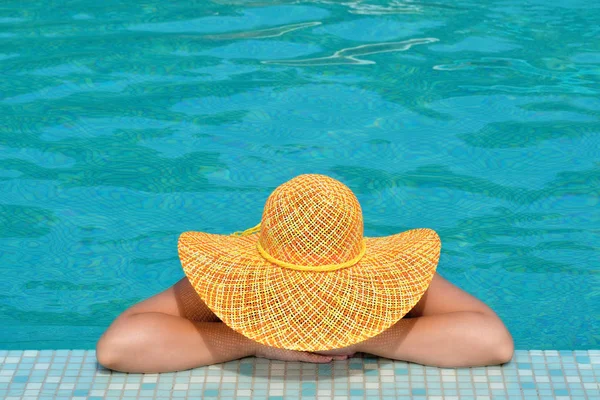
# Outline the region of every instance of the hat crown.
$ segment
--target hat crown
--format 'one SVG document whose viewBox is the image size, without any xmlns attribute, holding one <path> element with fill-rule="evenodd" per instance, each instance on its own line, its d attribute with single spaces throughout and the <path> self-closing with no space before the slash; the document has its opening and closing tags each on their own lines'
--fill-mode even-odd
<svg viewBox="0 0 600 400">
<path fill-rule="evenodd" d="M 302 265 L 323 266 L 347 262 L 358 256 L 362 249 L 363 235 L 363 219 L 361 207 L 354 193 L 345 185 L 339 181 L 325 175 L 317 174 L 303 174 L 292 179 L 276 188 L 266 201 L 260 226 L 259 242 L 263 249 L 275 259 L 288 263 Z"/>
</svg>

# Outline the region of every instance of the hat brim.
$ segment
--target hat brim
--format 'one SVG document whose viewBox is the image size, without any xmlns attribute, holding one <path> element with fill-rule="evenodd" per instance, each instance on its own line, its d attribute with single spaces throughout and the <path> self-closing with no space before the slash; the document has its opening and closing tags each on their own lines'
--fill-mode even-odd
<svg viewBox="0 0 600 400">
<path fill-rule="evenodd" d="M 419 228 L 384 237 L 365 237 L 366 252 L 359 262 L 353 266 L 329 272 L 301 271 L 285 268 L 264 259 L 256 248 L 259 233 L 246 236 L 231 236 L 192 231 L 181 233 L 178 242 L 178 252 L 184 273 L 204 303 L 227 325 L 244 336 L 265 345 L 284 349 L 315 352 L 341 348 L 361 342 L 379 334 L 393 325 L 410 311 L 425 293 L 435 274 L 441 252 L 441 239 L 433 229 Z"/>
</svg>

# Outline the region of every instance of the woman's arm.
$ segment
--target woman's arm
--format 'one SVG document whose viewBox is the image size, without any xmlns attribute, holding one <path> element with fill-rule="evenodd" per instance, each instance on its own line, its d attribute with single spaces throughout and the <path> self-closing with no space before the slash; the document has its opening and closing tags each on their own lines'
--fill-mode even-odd
<svg viewBox="0 0 600 400">
<path fill-rule="evenodd" d="M 256 350 L 256 343 L 233 330 L 222 322 L 199 322 L 172 315 L 156 312 L 143 312 L 145 313 L 119 316 L 97 342 L 96 357 L 99 363 L 107 368 L 122 372 L 139 373 L 156 373 L 177 371 L 225 362 L 254 355 Z"/>
<path fill-rule="evenodd" d="M 478 312 L 465 311 L 431 315 L 414 318 L 404 318 L 382 333 L 357 345 L 357 351 L 368 353 L 387 358 L 446 368 L 483 366 L 501 364 L 510 361 L 513 355 L 513 339 L 500 320 L 491 315 Z M 318 354 L 328 354 L 326 351 Z"/>
<path fill-rule="evenodd" d="M 420 300 L 406 316 L 390 328 L 379 335 L 347 348 L 322 352 L 318 354 L 349 354 L 355 351 L 369 353 L 392 359 L 410 361 L 426 365 L 445 367 L 466 367 L 499 364 L 507 362 L 512 358 L 514 347 L 512 336 L 501 320 L 491 308 L 478 299 L 454 285 L 436 273 L 429 287 Z"/>
</svg>

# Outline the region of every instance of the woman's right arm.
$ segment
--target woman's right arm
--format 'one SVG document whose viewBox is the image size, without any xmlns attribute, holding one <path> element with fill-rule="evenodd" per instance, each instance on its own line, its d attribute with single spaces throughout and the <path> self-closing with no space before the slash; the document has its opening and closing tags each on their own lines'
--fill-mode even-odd
<svg viewBox="0 0 600 400">
<path fill-rule="evenodd" d="M 258 343 L 238 333 L 223 323 L 191 321 L 182 317 L 156 312 L 147 312 L 138 314 L 119 316 L 97 342 L 96 356 L 99 363 L 107 368 L 118 371 L 133 373 L 155 373 L 179 371 L 224 362 L 255 355 Z"/>
<path fill-rule="evenodd" d="M 148 312 L 138 314 L 119 316 L 100 339 L 97 345 L 96 356 L 99 363 L 107 368 L 118 371 L 133 373 L 149 373 L 172 372 L 225 362 L 250 356 L 285 361 L 298 361 L 314 363 L 327 363 L 333 360 L 345 360 L 346 356 L 321 355 L 308 352 L 280 349 L 260 344 L 238 333 L 222 322 L 207 322 L 191 321 L 181 317 L 157 312 Z"/>
</svg>

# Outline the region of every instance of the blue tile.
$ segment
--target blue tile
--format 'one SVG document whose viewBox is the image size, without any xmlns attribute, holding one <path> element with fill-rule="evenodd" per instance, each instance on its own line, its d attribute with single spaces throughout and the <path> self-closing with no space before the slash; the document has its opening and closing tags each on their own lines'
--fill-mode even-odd
<svg viewBox="0 0 600 400">
<path fill-rule="evenodd" d="M 205 390 L 204 391 L 204 396 L 217 397 L 219 395 L 219 391 L 214 389 L 207 389 Z"/>
<path fill-rule="evenodd" d="M 365 391 L 362 389 L 350 389 L 350 396 L 363 396 L 365 395 Z"/>
<path fill-rule="evenodd" d="M 315 383 L 311 382 L 303 382 L 301 387 L 300 390 L 302 394 L 302 396 L 315 396 L 317 393 L 317 386 Z"/>
<path fill-rule="evenodd" d="M 148 390 L 155 389 L 156 385 L 156 383 L 143 383 L 142 382 L 141 389 L 146 390 Z"/>
<path fill-rule="evenodd" d="M 408 375 L 408 369 L 395 369 L 395 375 Z"/>
<path fill-rule="evenodd" d="M 521 382 L 521 384 L 520 384 L 522 389 L 535 389 L 536 387 L 535 383 L 531 382 Z"/>
<path fill-rule="evenodd" d="M 24 390 L 26 385 L 24 384 L 26 383 L 12 383 L 11 386 L 11 390 Z"/>
<path fill-rule="evenodd" d="M 576 356 L 575 358 L 577 363 L 581 363 L 588 364 L 590 363 L 590 358 L 587 356 Z"/>
<path fill-rule="evenodd" d="M 569 390 L 565 389 L 555 389 L 554 391 L 554 395 L 559 396 L 568 396 L 569 394 Z"/>
<path fill-rule="evenodd" d="M 420 395 L 426 395 L 426 389 L 424 388 L 416 388 L 412 389 L 412 394 L 413 396 Z"/>
<path fill-rule="evenodd" d="M 28 380 L 28 376 L 14 376 L 12 380 L 13 383 L 20 383 L 27 382 Z"/>
<path fill-rule="evenodd" d="M 529 363 L 517 363 L 518 369 L 531 369 L 531 364 Z"/>
<path fill-rule="evenodd" d="M 79 390 L 75 390 L 73 393 L 73 396 L 87 396 L 88 394 L 88 390 L 80 389 Z"/>
<path fill-rule="evenodd" d="M 549 370 L 551 376 L 562 376 L 564 375 L 562 370 L 554 369 L 550 369 L 552 370 Z"/>
<path fill-rule="evenodd" d="M 248 375 L 252 375 L 254 372 L 254 365 L 252 364 L 241 364 L 240 367 L 240 374 Z"/>
</svg>

